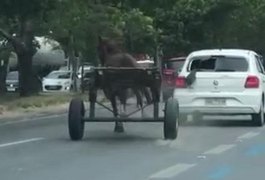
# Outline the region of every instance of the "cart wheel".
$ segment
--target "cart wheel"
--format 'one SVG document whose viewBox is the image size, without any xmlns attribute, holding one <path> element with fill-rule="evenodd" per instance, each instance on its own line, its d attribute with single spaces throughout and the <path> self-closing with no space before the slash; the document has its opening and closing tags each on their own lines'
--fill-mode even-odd
<svg viewBox="0 0 265 180">
<path fill-rule="evenodd" d="M 84 132 L 84 122 L 82 119 L 84 116 L 85 110 L 83 101 L 79 99 L 73 99 L 70 103 L 68 117 L 68 126 L 70 138 L 73 140 L 80 140 L 83 138 Z"/>
<path fill-rule="evenodd" d="M 164 127 L 164 135 L 165 139 L 169 139 L 173 140 L 177 138 L 179 118 L 179 105 L 177 100 L 172 98 L 170 98 L 168 99 L 165 106 L 165 110 Z"/>
</svg>

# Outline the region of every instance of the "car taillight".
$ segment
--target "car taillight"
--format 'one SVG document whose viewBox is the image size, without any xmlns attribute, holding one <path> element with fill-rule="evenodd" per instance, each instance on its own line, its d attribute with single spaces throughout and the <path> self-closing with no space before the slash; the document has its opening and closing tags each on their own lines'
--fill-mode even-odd
<svg viewBox="0 0 265 180">
<path fill-rule="evenodd" d="M 172 70 L 166 69 L 168 70 L 164 70 L 163 73 L 165 75 L 173 75 L 174 74 L 174 70 Z"/>
<path fill-rule="evenodd" d="M 176 79 L 176 84 L 175 84 L 177 88 L 186 88 L 187 87 L 186 82 L 186 78 L 182 76 L 178 76 Z"/>
<path fill-rule="evenodd" d="M 260 85 L 259 78 L 255 76 L 254 76 L 248 76 L 245 83 L 245 88 L 259 88 L 259 83 Z"/>
</svg>

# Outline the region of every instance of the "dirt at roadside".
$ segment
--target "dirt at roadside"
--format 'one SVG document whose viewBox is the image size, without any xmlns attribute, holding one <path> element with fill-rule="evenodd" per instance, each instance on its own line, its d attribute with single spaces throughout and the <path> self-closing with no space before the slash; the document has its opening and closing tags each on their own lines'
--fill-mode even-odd
<svg viewBox="0 0 265 180">
<path fill-rule="evenodd" d="M 68 109 L 69 103 L 64 103 L 66 104 L 55 105 L 39 108 L 38 108 L 18 109 L 14 111 L 6 111 L 4 108 L 4 106 L 0 106 L 0 120 L 5 119 L 10 119 L 22 117 L 29 117 L 41 115 L 58 114 L 66 113 Z"/>
</svg>

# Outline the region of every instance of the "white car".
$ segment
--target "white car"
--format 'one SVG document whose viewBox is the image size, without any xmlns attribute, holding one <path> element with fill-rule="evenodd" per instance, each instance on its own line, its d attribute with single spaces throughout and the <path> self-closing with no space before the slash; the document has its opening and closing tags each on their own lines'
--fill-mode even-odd
<svg viewBox="0 0 265 180">
<path fill-rule="evenodd" d="M 72 80 L 73 76 L 71 71 L 53 71 L 45 77 L 42 82 L 43 91 L 46 92 L 69 92 L 72 86 Z"/>
<path fill-rule="evenodd" d="M 140 60 L 136 62 L 142 67 L 145 68 L 150 68 L 154 66 L 154 61 L 150 60 Z"/>
<path fill-rule="evenodd" d="M 185 118 L 188 114 L 197 115 L 193 120 L 200 119 L 204 115 L 252 115 L 253 124 L 257 126 L 263 126 L 264 122 L 264 101 L 265 79 L 265 74 L 262 57 L 253 51 L 236 49 L 219 49 L 217 50 L 204 50 L 192 52 L 187 58 L 185 62 L 182 70 L 176 80 L 176 87 L 174 91 L 174 98 L 178 99 L 179 103 L 181 116 Z"/>
<path fill-rule="evenodd" d="M 92 74 L 93 70 L 93 66 L 87 66 L 85 65 L 83 69 L 83 73 L 85 76 L 86 73 L 90 73 L 91 72 Z M 83 78 L 82 77 L 82 67 L 80 67 L 77 74 L 79 79 Z"/>
</svg>

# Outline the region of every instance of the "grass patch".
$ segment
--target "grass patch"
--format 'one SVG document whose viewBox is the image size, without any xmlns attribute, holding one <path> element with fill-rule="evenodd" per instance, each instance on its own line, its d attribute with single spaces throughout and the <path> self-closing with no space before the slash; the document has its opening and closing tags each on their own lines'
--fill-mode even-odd
<svg viewBox="0 0 265 180">
<path fill-rule="evenodd" d="M 70 102 L 72 98 L 79 97 L 83 99 L 87 99 L 87 95 L 83 94 L 63 93 L 59 93 L 61 94 L 41 94 L 36 96 L 26 97 L 21 98 L 16 94 L 8 94 L 2 97 L 0 97 L 0 106 L 3 109 L 10 111 L 18 109 L 19 109 L 40 108 L 50 106 L 58 105 Z"/>
</svg>

